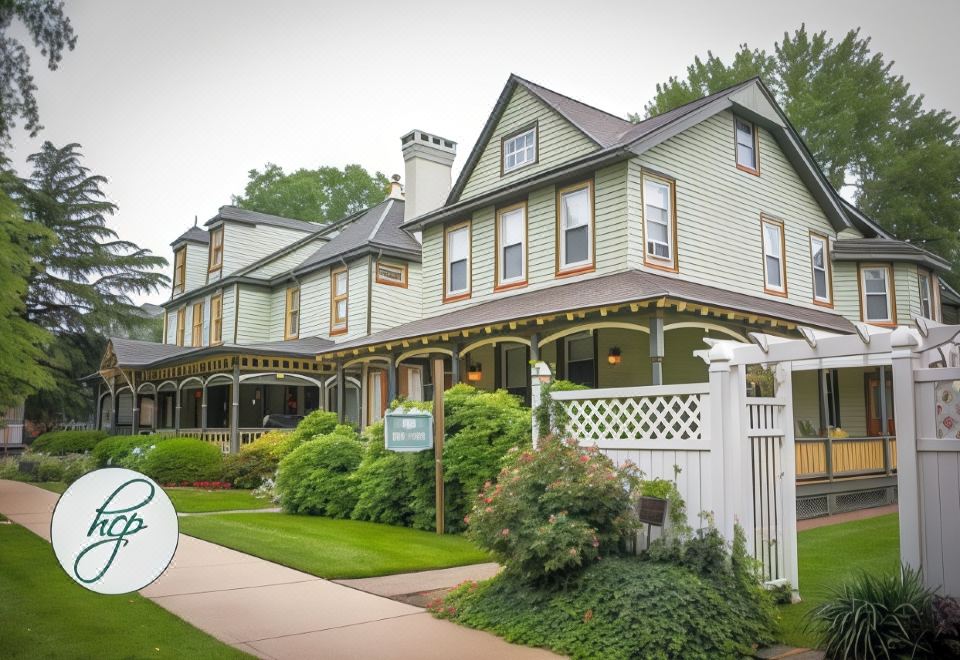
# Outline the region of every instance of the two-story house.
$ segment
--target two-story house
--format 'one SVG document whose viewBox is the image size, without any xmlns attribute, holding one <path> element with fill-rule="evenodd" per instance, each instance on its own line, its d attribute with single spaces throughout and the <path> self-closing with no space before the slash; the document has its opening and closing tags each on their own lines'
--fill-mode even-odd
<svg viewBox="0 0 960 660">
<path fill-rule="evenodd" d="M 706 381 L 706 366 L 695 354 L 712 337 L 748 341 L 750 331 L 796 336 L 798 326 L 845 333 L 870 331 L 855 324 L 887 325 L 956 318 L 960 298 L 938 279 L 948 264 L 930 253 L 890 236 L 835 192 L 766 88 L 757 78 L 636 124 L 511 75 L 455 183 L 449 183 L 455 143 L 417 130 L 401 138 L 406 166 L 405 195 L 394 189 L 384 203 L 326 228 L 224 207 L 203 231 L 194 227 L 176 242 L 174 297 L 167 304 L 167 335 L 163 346 L 123 348 L 104 365 L 114 396 L 120 387 L 180 393 L 155 411 L 153 425 L 205 431 L 215 422 L 242 429 L 284 400 L 292 413 L 324 406 L 363 426 L 378 419 L 392 397 L 427 397 L 433 385 L 425 360 L 443 356 L 447 385 L 459 381 L 529 397 L 529 360 L 547 361 L 557 376 L 597 388 Z M 888 374 L 873 366 L 858 373 L 808 372 L 798 375 L 796 415 L 819 433 L 840 426 L 853 435 L 888 434 L 893 421 L 878 419 Z M 215 327 L 229 329 L 215 344 L 207 338 Z M 227 396 L 240 417 L 231 423 Z M 203 362 L 224 355 L 219 366 Z M 130 353 L 153 360 L 135 363 Z"/>
</svg>

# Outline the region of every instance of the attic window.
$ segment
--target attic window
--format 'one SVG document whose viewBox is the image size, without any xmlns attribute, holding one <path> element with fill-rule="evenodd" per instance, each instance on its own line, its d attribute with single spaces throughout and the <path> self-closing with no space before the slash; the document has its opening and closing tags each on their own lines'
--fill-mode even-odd
<svg viewBox="0 0 960 660">
<path fill-rule="evenodd" d="M 759 149 L 757 128 L 754 124 L 739 118 L 735 118 L 736 158 L 737 168 L 755 175 L 759 175 Z"/>
<path fill-rule="evenodd" d="M 502 175 L 528 165 L 536 163 L 538 159 L 537 147 L 538 143 L 537 125 L 535 124 L 502 139 L 502 161 L 501 166 Z"/>
<path fill-rule="evenodd" d="M 397 264 L 378 261 L 376 265 L 376 283 L 405 288 L 408 286 L 407 281 L 407 270 L 406 265 Z"/>
</svg>

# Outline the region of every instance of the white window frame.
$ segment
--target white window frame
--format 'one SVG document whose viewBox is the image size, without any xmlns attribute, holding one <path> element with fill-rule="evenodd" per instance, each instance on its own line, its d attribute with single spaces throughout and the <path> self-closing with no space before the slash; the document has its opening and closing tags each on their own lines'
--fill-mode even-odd
<svg viewBox="0 0 960 660">
<path fill-rule="evenodd" d="M 527 206 L 526 201 L 497 210 L 496 231 L 497 244 L 496 265 L 497 288 L 521 285 L 527 283 Z M 521 240 L 519 244 L 521 249 L 521 273 L 517 276 L 506 278 L 505 273 L 506 264 L 505 249 L 509 246 L 504 243 L 504 218 L 518 212 L 520 213 L 521 223 Z M 517 244 L 512 242 L 511 246 Z"/>
<path fill-rule="evenodd" d="M 823 235 L 815 233 L 810 233 L 810 251 L 811 271 L 814 302 L 832 306 L 832 278 L 829 247 L 829 238 Z M 824 296 L 819 296 L 817 292 L 816 272 L 821 269 L 824 274 L 824 280 L 826 291 Z M 822 269 L 817 268 L 815 264 L 815 256 L 817 243 L 822 246 L 824 264 Z"/>
<path fill-rule="evenodd" d="M 891 266 L 884 264 L 865 264 L 860 266 L 859 278 L 860 284 L 862 320 L 868 323 L 891 324 L 895 323 L 895 315 L 896 311 L 893 287 L 893 271 Z M 866 275 L 868 271 L 882 271 L 885 290 L 883 294 L 875 293 L 868 293 L 866 285 Z M 886 318 L 870 318 L 868 302 L 870 296 L 884 295 L 887 313 Z"/>
<path fill-rule="evenodd" d="M 595 218 L 593 180 L 588 180 L 562 188 L 557 191 L 557 230 L 558 234 L 557 249 L 557 274 L 586 271 L 595 267 L 594 250 Z M 567 233 L 565 207 L 563 203 L 564 197 L 580 193 L 585 190 L 588 197 L 589 217 L 587 225 L 587 255 L 586 259 L 576 262 L 565 263 Z M 579 225 L 575 229 L 583 225 Z"/>
<path fill-rule="evenodd" d="M 534 125 L 520 132 L 505 137 L 502 141 L 502 173 L 506 174 L 538 162 L 538 125 Z M 514 165 L 508 165 L 507 160 L 510 155 L 514 156 Z M 527 146 L 526 142 L 528 137 L 532 137 L 532 145 Z M 528 158 L 526 153 L 532 146 L 532 156 Z M 518 158 L 521 153 L 524 157 L 522 161 Z M 518 149 L 520 143 L 524 144 Z"/>
<path fill-rule="evenodd" d="M 672 271 L 677 270 L 676 222 L 675 181 L 667 177 L 659 176 L 645 172 L 642 177 L 642 203 L 644 240 L 643 245 L 645 265 Z M 652 241 L 650 228 L 651 220 L 650 216 L 647 212 L 648 201 L 647 184 L 659 185 L 667 189 L 668 195 L 667 221 L 666 226 L 667 242 Z M 668 255 L 665 257 L 650 250 L 651 243 L 666 246 Z"/>
<path fill-rule="evenodd" d="M 445 228 L 444 233 L 444 297 L 445 301 L 467 298 L 471 295 L 472 279 L 472 234 L 470 222 L 465 222 Z M 453 263 L 450 259 L 452 237 L 460 231 L 466 231 L 466 280 L 464 288 L 455 290 L 451 289 L 452 281 L 451 275 Z"/>
<path fill-rule="evenodd" d="M 783 222 L 766 216 L 761 216 L 761 227 L 762 249 L 763 258 L 762 263 L 763 269 L 764 291 L 771 294 L 783 296 L 787 296 L 786 263 L 786 254 L 785 227 Z M 777 259 L 779 263 L 780 285 L 771 284 L 767 264 L 768 258 Z M 767 227 L 775 229 L 778 233 L 779 240 L 776 244 L 776 253 L 771 252 L 772 247 L 769 243 L 767 235 Z"/>
<path fill-rule="evenodd" d="M 734 117 L 735 139 L 735 159 L 737 168 L 753 174 L 759 174 L 759 139 L 758 130 L 756 124 L 736 116 Z M 751 145 L 750 145 L 753 155 L 753 165 L 747 164 L 741 162 L 741 147 L 746 145 L 742 144 L 740 139 L 741 133 L 741 125 L 749 127 L 750 131 Z"/>
</svg>

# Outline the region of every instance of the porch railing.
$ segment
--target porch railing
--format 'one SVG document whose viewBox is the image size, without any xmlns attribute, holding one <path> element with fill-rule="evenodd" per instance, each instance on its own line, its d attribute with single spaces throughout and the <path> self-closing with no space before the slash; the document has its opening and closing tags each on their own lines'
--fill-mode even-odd
<svg viewBox="0 0 960 660">
<path fill-rule="evenodd" d="M 216 445 L 225 453 L 230 452 L 230 429 L 219 428 L 215 429 L 183 428 L 178 432 L 171 429 L 158 430 L 156 434 L 167 436 L 194 437 Z M 240 428 L 239 433 L 241 447 L 250 444 L 264 434 L 275 429 L 257 428 Z"/>
<path fill-rule="evenodd" d="M 896 471 L 897 465 L 896 438 L 892 436 L 876 436 L 878 437 L 818 438 L 795 438 L 797 480 L 822 479 L 832 480 L 836 478 L 883 474 L 890 475 Z"/>
</svg>

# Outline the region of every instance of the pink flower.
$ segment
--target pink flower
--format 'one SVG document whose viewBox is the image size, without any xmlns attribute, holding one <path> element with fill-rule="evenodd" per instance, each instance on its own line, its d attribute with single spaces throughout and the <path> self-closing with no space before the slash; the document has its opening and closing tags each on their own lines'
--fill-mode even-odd
<svg viewBox="0 0 960 660">
<path fill-rule="evenodd" d="M 468 515 L 466 516 L 465 516 L 463 520 L 465 524 L 470 524 L 470 516 Z"/>
<path fill-rule="evenodd" d="M 581 455 L 580 458 L 580 462 L 585 463 L 589 461 L 590 459 L 590 457 L 586 455 Z"/>
<path fill-rule="evenodd" d="M 592 540 L 592 545 L 595 549 L 596 548 L 599 546 L 599 541 L 597 537 L 593 535 Z"/>
<path fill-rule="evenodd" d="M 507 528 L 503 528 L 500 533 L 502 537 L 508 537 L 511 531 Z"/>
</svg>

